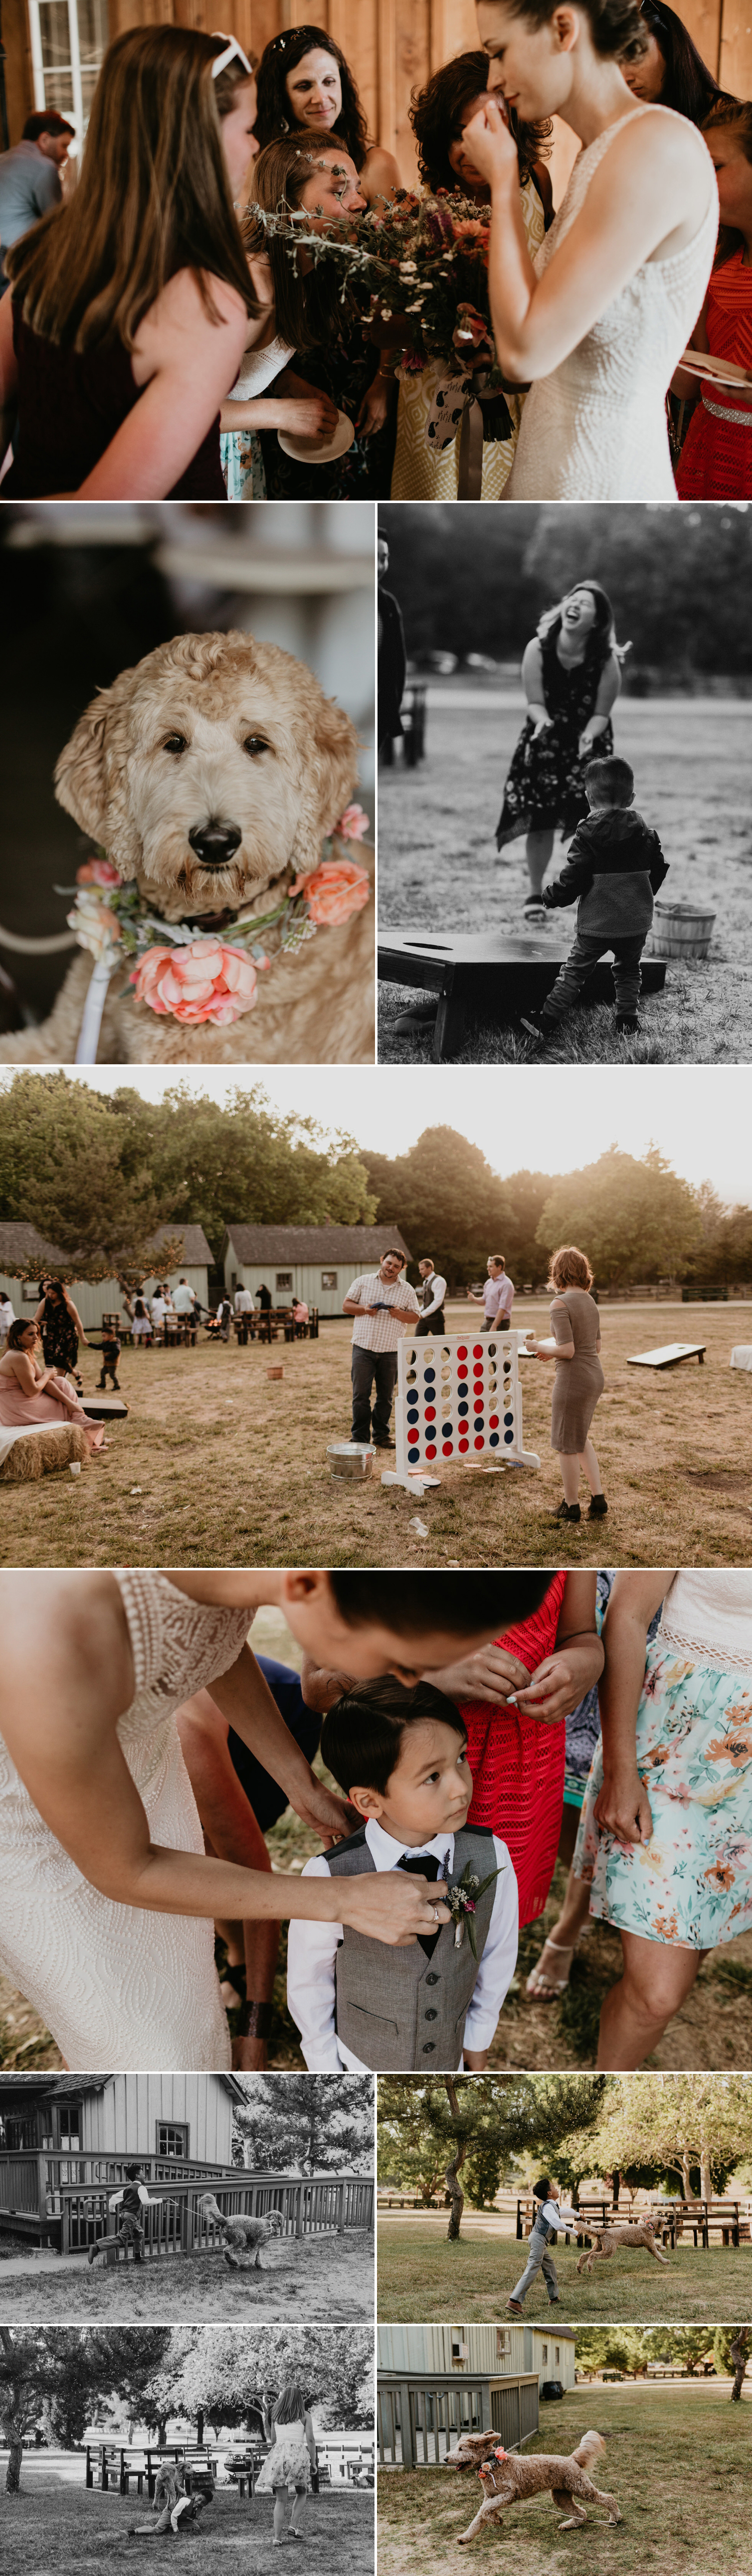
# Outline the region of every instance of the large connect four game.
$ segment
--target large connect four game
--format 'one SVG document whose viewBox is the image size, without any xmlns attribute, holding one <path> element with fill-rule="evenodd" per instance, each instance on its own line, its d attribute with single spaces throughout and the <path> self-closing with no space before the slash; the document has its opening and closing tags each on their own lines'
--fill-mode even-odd
<svg viewBox="0 0 752 2576">
<path fill-rule="evenodd" d="M 540 1468 L 540 1457 L 524 1448 L 519 1353 L 525 1335 L 513 1330 L 488 1334 L 471 1331 L 463 1335 L 413 1339 L 405 1332 L 398 1346 L 398 1376 L 395 1403 L 396 1472 L 384 1474 L 382 1482 L 397 1482 L 415 1491 L 417 1479 L 435 1476 L 445 1461 L 477 1463 L 484 1457 L 500 1467 L 502 1463 Z"/>
</svg>

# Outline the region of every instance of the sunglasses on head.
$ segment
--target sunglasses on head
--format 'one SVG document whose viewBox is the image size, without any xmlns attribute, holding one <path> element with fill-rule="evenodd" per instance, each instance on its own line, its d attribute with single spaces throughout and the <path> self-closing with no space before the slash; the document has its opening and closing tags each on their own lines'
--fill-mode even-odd
<svg viewBox="0 0 752 2576">
<path fill-rule="evenodd" d="M 212 78 L 216 79 L 234 58 L 239 59 L 249 79 L 254 77 L 252 66 L 236 38 L 228 38 L 224 31 L 211 31 L 214 39 L 224 43 L 225 49 L 214 61 L 212 67 Z"/>
</svg>

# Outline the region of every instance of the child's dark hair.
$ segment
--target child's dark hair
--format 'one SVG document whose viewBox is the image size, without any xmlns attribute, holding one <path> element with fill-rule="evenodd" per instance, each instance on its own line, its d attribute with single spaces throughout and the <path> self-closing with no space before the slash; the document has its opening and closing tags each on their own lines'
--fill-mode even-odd
<svg viewBox="0 0 752 2576">
<path fill-rule="evenodd" d="M 546 2201 L 551 2193 L 551 2181 L 549 2176 L 543 2176 L 532 2186 L 532 2195 L 535 2200 Z"/>
<path fill-rule="evenodd" d="M 400 1759 L 403 1736 L 409 1725 L 432 1719 L 452 1727 L 461 1740 L 466 1743 L 466 1727 L 457 1707 L 430 1683 L 421 1682 L 407 1690 L 387 1675 L 354 1687 L 335 1703 L 324 1718 L 321 1736 L 322 1759 L 347 1795 L 354 1786 L 373 1789 L 383 1796 Z"/>
<path fill-rule="evenodd" d="M 140 2178 L 142 2170 L 140 2162 L 130 2164 L 126 2165 L 125 2170 L 126 2176 L 128 2180 L 136 2180 Z"/>
<path fill-rule="evenodd" d="M 376 1621 L 401 1638 L 415 1639 L 432 1634 L 468 1637 L 486 1628 L 500 1635 L 506 1627 L 522 1622 L 540 1607 L 554 1575 L 551 1570 L 539 1574 L 530 1570 L 448 1572 L 369 1569 L 365 1571 L 329 1571 L 329 1583 L 342 1619 L 353 1628 Z"/>
<path fill-rule="evenodd" d="M 588 762 L 585 777 L 586 788 L 595 790 L 601 802 L 612 807 L 620 807 L 629 803 L 634 789 L 634 774 L 629 762 L 617 755 L 611 755 Z"/>
</svg>

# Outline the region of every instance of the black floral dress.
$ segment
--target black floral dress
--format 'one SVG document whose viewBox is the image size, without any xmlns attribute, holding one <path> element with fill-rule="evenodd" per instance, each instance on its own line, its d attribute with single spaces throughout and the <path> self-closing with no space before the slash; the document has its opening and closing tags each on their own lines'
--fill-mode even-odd
<svg viewBox="0 0 752 2576">
<path fill-rule="evenodd" d="M 45 1364 L 59 1370 L 62 1374 L 78 1372 L 78 1336 L 75 1324 L 65 1302 L 46 1298 L 40 1320 Z"/>
<path fill-rule="evenodd" d="M 341 458 L 320 466 L 286 456 L 279 444 L 276 431 L 260 431 L 268 499 L 380 499 L 389 497 L 396 441 L 397 419 L 396 407 L 380 431 L 362 441 L 356 436 L 351 448 Z M 355 423 L 362 399 L 379 367 L 379 351 L 364 336 L 360 319 L 354 314 L 345 323 L 339 338 L 329 346 L 295 354 L 289 363 L 298 375 L 324 392 Z"/>
<path fill-rule="evenodd" d="M 552 633 L 542 639 L 543 696 L 546 712 L 554 721 L 534 740 L 535 719 L 529 713 L 514 751 L 505 787 L 504 802 L 496 833 L 497 848 L 526 832 L 558 828 L 569 839 L 588 810 L 583 778 L 593 750 L 580 755 L 579 737 L 594 713 L 603 664 L 587 655 L 581 664 L 566 670 L 557 655 L 558 634 Z M 613 735 L 610 719 L 598 736 L 598 755 L 604 757 L 613 753 Z"/>
</svg>

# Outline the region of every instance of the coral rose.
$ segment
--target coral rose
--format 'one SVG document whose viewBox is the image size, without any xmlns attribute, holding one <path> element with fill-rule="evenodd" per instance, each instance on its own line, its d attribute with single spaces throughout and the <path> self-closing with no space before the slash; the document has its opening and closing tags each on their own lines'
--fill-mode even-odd
<svg viewBox="0 0 752 2576">
<path fill-rule="evenodd" d="M 122 882 L 119 872 L 108 859 L 97 859 L 81 865 L 76 872 L 76 882 L 80 885 L 96 884 L 105 887 L 116 887 Z"/>
<path fill-rule="evenodd" d="M 335 861 L 325 861 L 309 876 L 296 879 L 290 892 L 304 891 L 311 920 L 318 925 L 338 926 L 366 905 L 370 892 L 370 883 L 367 872 L 352 861 L 344 859 Z"/>
<path fill-rule="evenodd" d="M 335 833 L 343 838 L 357 841 L 362 840 L 368 828 L 368 816 L 358 804 L 350 804 L 334 828 Z"/>
<path fill-rule="evenodd" d="M 185 945 L 149 948 L 130 977 L 138 1000 L 146 1002 L 158 1015 L 175 1017 L 181 1023 L 211 1022 L 216 1025 L 229 1024 L 255 1006 L 258 971 L 246 953 L 207 936 Z"/>
</svg>

